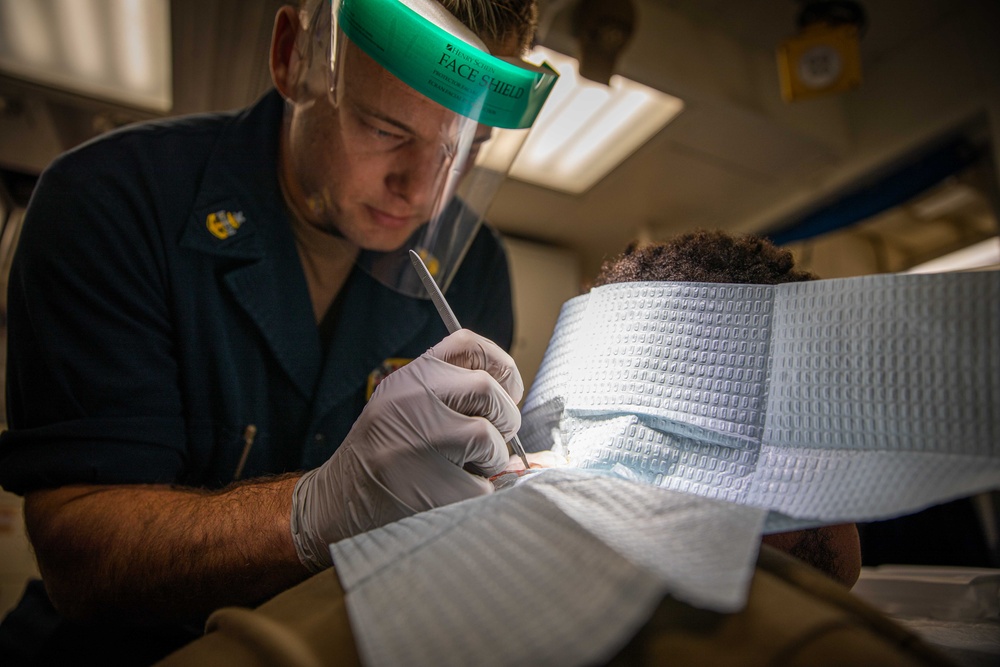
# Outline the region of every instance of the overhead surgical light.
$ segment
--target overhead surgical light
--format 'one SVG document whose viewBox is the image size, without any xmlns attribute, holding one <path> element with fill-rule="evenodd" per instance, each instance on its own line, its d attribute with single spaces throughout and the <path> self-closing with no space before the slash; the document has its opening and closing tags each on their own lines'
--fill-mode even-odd
<svg viewBox="0 0 1000 667">
<path fill-rule="evenodd" d="M 172 105 L 169 0 L 0 0 L 0 70 L 10 75 L 89 96 L 157 111 L 168 111 Z"/>
<path fill-rule="evenodd" d="M 526 59 L 537 64 L 547 61 L 560 73 L 560 77 L 510 171 L 511 176 L 520 180 L 572 194 L 582 194 L 623 161 L 678 114 L 685 104 L 680 99 L 617 75 L 611 75 L 608 86 L 580 77 L 578 59 L 541 47 L 535 47 Z M 481 156 L 480 164 L 487 167 L 503 150 L 517 150 L 512 136 L 509 147 L 502 141 L 495 142 L 498 150 Z"/>
</svg>

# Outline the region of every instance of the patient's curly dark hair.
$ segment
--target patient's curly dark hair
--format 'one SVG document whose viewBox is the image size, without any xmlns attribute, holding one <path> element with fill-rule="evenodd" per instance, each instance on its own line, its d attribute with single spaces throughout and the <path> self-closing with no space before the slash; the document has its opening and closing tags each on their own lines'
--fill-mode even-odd
<svg viewBox="0 0 1000 667">
<path fill-rule="evenodd" d="M 720 231 L 697 231 L 680 235 L 667 242 L 643 245 L 633 242 L 618 258 L 605 262 L 595 282 L 595 286 L 626 282 L 655 281 L 762 284 L 773 285 L 818 279 L 814 274 L 795 269 L 792 254 L 759 236 L 733 236 Z M 844 531 L 848 526 L 832 526 L 768 535 L 763 538 L 763 542 L 797 557 L 849 587 L 855 583 L 860 566 L 860 553 L 855 556 Z"/>
<path fill-rule="evenodd" d="M 753 235 L 735 236 L 719 231 L 702 230 L 680 235 L 667 242 L 644 245 L 633 242 L 616 258 L 605 262 L 593 286 L 625 282 L 650 281 L 669 281 L 754 284 L 778 284 L 818 279 L 816 275 L 795 269 L 793 257 L 789 251 L 779 248 L 765 238 Z"/>
</svg>

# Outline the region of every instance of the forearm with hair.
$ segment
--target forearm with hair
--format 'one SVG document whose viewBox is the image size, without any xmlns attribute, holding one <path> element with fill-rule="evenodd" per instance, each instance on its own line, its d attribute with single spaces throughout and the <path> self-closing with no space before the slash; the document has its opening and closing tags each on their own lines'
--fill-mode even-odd
<svg viewBox="0 0 1000 667">
<path fill-rule="evenodd" d="M 197 619 L 221 606 L 256 604 L 308 576 L 296 555 L 289 528 L 292 491 L 299 475 L 245 481 L 215 492 L 155 485 L 75 486 L 31 492 L 25 499 L 25 521 L 49 595 L 63 616 L 80 621 L 121 620 L 143 624 Z"/>
</svg>

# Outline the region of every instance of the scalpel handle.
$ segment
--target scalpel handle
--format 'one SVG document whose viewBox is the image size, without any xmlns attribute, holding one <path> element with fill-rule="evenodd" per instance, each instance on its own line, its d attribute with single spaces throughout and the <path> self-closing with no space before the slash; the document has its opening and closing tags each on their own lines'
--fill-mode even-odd
<svg viewBox="0 0 1000 667">
<path fill-rule="evenodd" d="M 411 262 L 416 270 L 423 285 L 449 333 L 454 333 L 461 329 L 461 325 L 437 284 L 419 255 L 414 250 L 409 251 Z"/>
</svg>

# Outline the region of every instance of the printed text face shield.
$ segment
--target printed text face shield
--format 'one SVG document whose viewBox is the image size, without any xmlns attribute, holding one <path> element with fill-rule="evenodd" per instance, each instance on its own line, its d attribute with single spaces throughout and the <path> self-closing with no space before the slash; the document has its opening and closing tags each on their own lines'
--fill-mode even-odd
<svg viewBox="0 0 1000 667">
<path fill-rule="evenodd" d="M 298 116 L 311 125 L 305 135 L 313 146 L 295 170 L 308 213 L 323 227 L 341 234 L 361 249 L 358 264 L 388 287 L 412 296 L 427 296 L 407 257 L 411 248 L 421 254 L 438 283 L 446 289 L 480 225 L 484 215 L 556 77 L 553 71 L 491 56 L 481 40 L 433 0 L 326 0 L 302 16 L 308 45 L 300 50 L 307 64 L 296 104 L 310 105 Z M 489 167 L 476 166 L 489 156 Z M 510 128 L 500 134 L 494 128 Z"/>
</svg>

